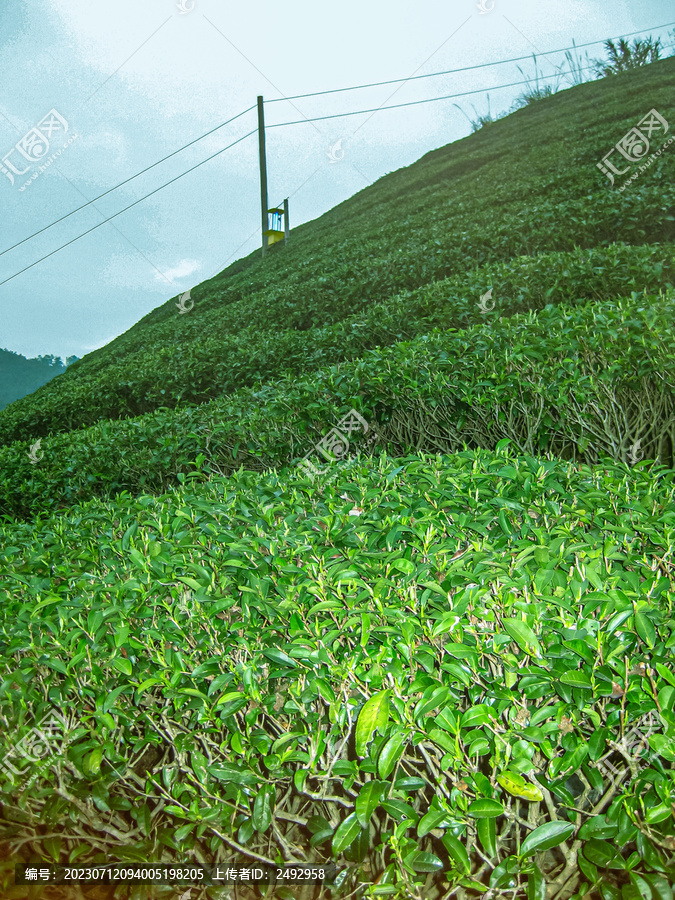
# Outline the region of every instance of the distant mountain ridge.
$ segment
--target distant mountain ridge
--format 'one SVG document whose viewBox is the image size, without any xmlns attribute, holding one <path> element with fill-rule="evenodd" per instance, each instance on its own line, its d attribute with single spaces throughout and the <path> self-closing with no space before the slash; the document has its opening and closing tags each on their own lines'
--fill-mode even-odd
<svg viewBox="0 0 675 900">
<path fill-rule="evenodd" d="M 20 354 L 6 349 L 0 349 L 0 410 L 33 392 L 56 376 L 66 371 L 66 368 L 79 358 L 75 356 L 68 357 L 65 362 L 59 357 L 52 355 L 46 355 L 33 358 L 27 358 Z"/>
</svg>

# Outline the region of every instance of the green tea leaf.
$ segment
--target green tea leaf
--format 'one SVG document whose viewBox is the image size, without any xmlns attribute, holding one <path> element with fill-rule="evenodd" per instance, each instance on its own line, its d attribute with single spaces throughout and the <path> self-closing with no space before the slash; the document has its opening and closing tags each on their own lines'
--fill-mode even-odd
<svg viewBox="0 0 675 900">
<path fill-rule="evenodd" d="M 412 857 L 406 860 L 416 872 L 428 873 L 438 871 L 444 868 L 441 860 L 433 854 L 428 852 L 420 851 L 415 853 Z"/>
<path fill-rule="evenodd" d="M 388 723 L 389 717 L 389 691 L 385 690 L 374 695 L 366 702 L 361 710 L 357 721 L 355 739 L 355 747 L 357 756 L 361 757 L 365 756 L 366 747 L 372 738 L 375 730 L 382 732 Z"/>
<path fill-rule="evenodd" d="M 380 752 L 378 759 L 378 773 L 381 779 L 387 779 L 393 770 L 402 752 L 403 746 L 406 740 L 406 735 L 404 731 L 397 731 L 385 743 Z"/>
<path fill-rule="evenodd" d="M 508 633 L 519 646 L 526 652 L 532 655 L 541 656 L 541 648 L 538 639 L 530 627 L 521 620 L 513 618 L 503 618 L 504 627 Z"/>
<path fill-rule="evenodd" d="M 550 821 L 536 828 L 526 837 L 521 846 L 520 851 L 520 856 L 522 857 L 553 848 L 566 840 L 574 831 L 574 825 L 570 823 L 561 821 Z"/>
<path fill-rule="evenodd" d="M 253 816 L 253 824 L 256 831 L 261 834 L 266 832 L 270 827 L 272 820 L 272 810 L 276 792 L 274 786 L 270 785 L 265 785 L 258 793 L 254 801 Z"/>
<path fill-rule="evenodd" d="M 566 672 L 560 676 L 560 681 L 575 688 L 592 689 L 592 684 L 590 678 L 582 671 L 571 670 L 571 671 Z"/>
<path fill-rule="evenodd" d="M 496 828 L 495 817 L 489 818 L 479 818 L 476 824 L 477 831 L 481 844 L 486 855 L 491 858 L 496 857 Z"/>
<path fill-rule="evenodd" d="M 652 650 L 656 639 L 656 630 L 651 620 L 644 611 L 636 611 L 634 618 L 636 631 L 643 642 Z"/>
<path fill-rule="evenodd" d="M 344 851 L 356 838 L 360 834 L 361 828 L 356 813 L 351 813 L 346 818 L 338 827 L 333 837 L 332 846 L 333 855 L 338 855 Z"/>
<path fill-rule="evenodd" d="M 455 836 L 450 833 L 446 833 L 441 840 L 445 848 L 461 872 L 466 875 L 470 874 L 471 870 L 471 865 L 467 851 L 463 844 Z"/>
<path fill-rule="evenodd" d="M 513 772 L 504 772 L 497 777 L 497 782 L 512 795 L 532 802 L 543 801 L 543 795 L 540 789 L 535 785 L 526 781 L 521 775 Z"/>
<path fill-rule="evenodd" d="M 504 813 L 504 807 L 502 803 L 496 800 L 485 798 L 474 800 L 468 807 L 468 814 L 474 818 L 494 818 Z"/>
<path fill-rule="evenodd" d="M 381 797 L 385 789 L 389 786 L 386 782 L 374 781 L 369 781 L 361 789 L 358 796 L 355 801 L 355 812 L 361 828 L 367 828 L 371 818 L 372 814 L 378 805 Z"/>
</svg>

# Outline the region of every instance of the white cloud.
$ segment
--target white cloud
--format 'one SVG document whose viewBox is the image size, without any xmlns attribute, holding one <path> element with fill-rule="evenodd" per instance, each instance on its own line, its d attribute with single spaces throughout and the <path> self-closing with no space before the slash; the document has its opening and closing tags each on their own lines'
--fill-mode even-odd
<svg viewBox="0 0 675 900">
<path fill-rule="evenodd" d="M 172 281 L 186 278 L 196 272 L 202 267 L 199 261 L 188 259 L 184 259 L 173 268 L 164 270 L 163 275 Z M 158 273 L 155 274 L 156 279 L 164 282 L 166 280 Z"/>
</svg>

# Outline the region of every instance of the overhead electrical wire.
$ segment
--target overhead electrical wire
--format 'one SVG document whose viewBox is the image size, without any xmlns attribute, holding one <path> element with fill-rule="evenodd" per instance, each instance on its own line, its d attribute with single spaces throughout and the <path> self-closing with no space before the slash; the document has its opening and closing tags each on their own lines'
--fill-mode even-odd
<svg viewBox="0 0 675 900">
<path fill-rule="evenodd" d="M 2 281 L 0 281 L 0 287 L 84 237 L 88 234 L 172 184 L 184 176 L 257 132 L 255 129 L 224 148 L 142 197 L 123 209 L 106 218 L 96 225 Z M 404 107 L 454 98 L 479 93 L 493 91 L 501 88 L 517 86 L 531 83 L 531 79 L 518 82 L 433 98 L 371 109 L 338 114 L 310 119 L 304 119 L 293 122 L 279 123 L 271 125 L 266 125 L 266 129 L 348 116 L 358 115 L 391 109 L 398 109 Z M 556 76 L 542 76 L 542 80 Z"/>
<path fill-rule="evenodd" d="M 0 251 L 1 256 L 20 246 L 33 238 L 38 236 L 78 212 L 88 207 L 109 194 L 214 133 L 221 128 L 255 109 L 255 104 L 140 171 L 107 190 L 90 201 L 75 209 L 4 250 Z M 374 87 L 404 83 L 421 79 L 464 72 L 527 60 L 534 54 L 525 56 L 415 76 L 343 88 L 272 99 L 264 102 L 267 104 L 364 89 Z M 570 51 L 605 42 L 609 39 L 602 39 L 555 50 L 540 52 L 539 57 Z M 629 37 L 649 31 L 658 30 L 672 26 L 675 22 L 625 34 L 608 40 L 616 40 L 622 37 Z M 332 115 L 303 121 L 317 121 L 333 118 Z M 299 124 L 295 123 L 281 123 L 267 127 L 278 127 L 282 124 Z M 587 71 L 589 67 L 585 67 L 577 71 Z M 452 95 L 447 97 L 434 99 L 449 99 Z M 428 100 L 416 102 L 431 102 Z M 399 108 L 394 106 L 385 108 Z M 465 94 L 453 95 L 460 96 Z"/>
<path fill-rule="evenodd" d="M 349 112 L 320 117 L 303 119 L 291 122 L 268 124 L 264 127 L 267 129 L 330 119 L 359 115 L 391 109 L 398 109 L 404 107 L 449 99 L 516 86 L 521 86 L 531 82 L 526 80 L 507 84 L 432 98 L 370 109 Z M 94 226 L 80 235 L 10 277 L 0 282 L 0 287 L 14 278 L 78 240 L 82 237 L 141 202 L 222 153 L 234 146 L 241 141 L 255 133 L 257 128 L 243 137 L 190 168 L 180 175 L 163 184 L 148 194 Z M 89 206 L 97 200 L 117 189 L 111 188 L 103 194 L 77 209 L 59 219 L 4 251 L 0 255 L 6 253 L 52 227 L 75 213 Z M 141 172 L 120 184 L 125 184 L 142 174 Z M 144 172 L 159 164 L 160 161 L 142 171 Z M 553 74 L 548 76 L 540 76 L 544 79 L 555 77 Z M 170 157 L 181 151 L 177 150 Z M 252 107 L 245 111 L 251 111 Z M 197 138 L 193 143 L 201 139 Z"/>
<path fill-rule="evenodd" d="M 317 92 L 313 92 L 289 97 L 276 98 L 265 101 L 266 104 L 275 103 L 331 94 L 402 83 L 427 78 L 459 73 L 468 71 L 531 59 L 533 55 L 538 56 L 546 56 L 571 51 L 598 44 L 605 43 L 609 40 L 615 40 L 666 28 L 673 26 L 675 21 L 664 25 L 620 35 L 613 38 L 587 42 L 580 44 L 574 44 L 570 47 L 530 54 L 526 56 L 454 69 L 397 79 Z"/>
<path fill-rule="evenodd" d="M 488 93 L 500 89 L 522 85 L 531 83 L 531 79 L 517 82 L 453 94 L 402 103 L 389 106 L 383 106 L 369 109 L 312 118 L 307 118 L 290 122 L 286 122 L 275 124 L 266 124 L 265 129 L 325 120 L 394 109 L 455 98 L 480 93 Z M 541 80 L 556 77 L 556 74 L 539 76 Z M 584 67 L 576 71 L 585 71 L 590 67 Z"/>
<path fill-rule="evenodd" d="M 214 154 L 142 197 L 132 203 L 123 209 L 106 218 L 101 222 L 49 253 L 14 274 L 8 278 L 0 282 L 0 286 L 5 284 L 47 259 L 59 252 L 118 216 L 132 208 L 211 160 L 242 141 L 256 133 L 258 129 L 255 129 Z"/>
<path fill-rule="evenodd" d="M 255 129 L 155 189 L 39 259 L 0 282 L 0 287 L 79 240 L 83 237 L 167 187 L 257 132 Z M 104 192 L 98 196 L 1 252 L 0 257 L 44 232 L 164 162 L 256 108 L 255 104 L 137 173 Z M 462 97 L 532 83 L 531 78 L 521 81 L 447 95 L 368 109 L 266 125 L 266 129 L 366 114 Z M 270 100 L 264 103 L 270 103 L 374 87 L 484 68 L 531 58 L 527 56 L 440 72 L 382 82 Z M 567 48 L 539 53 L 543 56 L 606 42 L 602 41 L 593 41 Z M 619 37 L 625 37 L 671 26 L 674 22 L 665 25 L 626 34 Z M 539 76 L 542 80 L 559 77 L 559 73 Z M 594 66 L 586 66 L 574 70 L 580 72 L 588 70 Z"/>
<path fill-rule="evenodd" d="M 50 228 L 89 206 L 143 174 L 200 141 L 254 109 L 255 105 L 219 125 L 173 152 L 111 188 L 79 207 L 11 246 L 0 252 L 1 256 L 44 232 Z"/>
</svg>

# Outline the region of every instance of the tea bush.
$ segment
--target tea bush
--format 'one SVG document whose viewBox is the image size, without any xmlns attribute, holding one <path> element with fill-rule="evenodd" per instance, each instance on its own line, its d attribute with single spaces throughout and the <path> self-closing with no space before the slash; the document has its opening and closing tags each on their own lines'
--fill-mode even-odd
<svg viewBox="0 0 675 900">
<path fill-rule="evenodd" d="M 605 456 L 627 462 L 635 444 L 640 458 L 660 459 L 671 465 L 675 441 L 675 343 L 673 289 L 664 294 L 572 307 L 563 304 L 466 329 L 438 331 L 387 348 L 369 351 L 359 360 L 317 370 L 304 379 L 289 377 L 187 410 L 165 410 L 117 423 L 109 422 L 49 439 L 41 449 L 44 459 L 32 464 L 27 441 L 0 448 L 0 514 L 32 516 L 50 508 L 122 491 L 161 491 L 191 473 L 230 474 L 242 466 L 259 471 L 289 463 L 312 452 L 312 446 L 352 407 L 380 429 L 382 444 L 395 453 L 416 449 L 438 452 L 480 446 L 493 448 L 505 437 L 524 452 L 547 451 L 592 463 Z"/>
<path fill-rule="evenodd" d="M 653 105 L 671 122 L 675 61 L 668 59 L 620 76 L 556 93 L 383 179 L 310 224 L 261 260 L 256 253 L 194 289 L 195 308 L 181 316 L 171 301 L 39 391 L 0 414 L 0 894 L 66 900 L 70 889 L 14 886 L 13 863 L 326 864 L 337 877 L 326 886 L 272 887 L 279 900 L 397 897 L 413 900 L 672 900 L 675 877 L 675 617 L 675 321 L 673 152 L 665 152 L 626 192 L 603 184 L 595 163 Z M 317 443 L 334 438 L 336 425 L 347 434 L 346 453 L 318 471 Z M 176 889 L 117 886 L 109 892 L 120 900 L 166 897 Z M 355 410 L 369 427 L 365 435 L 344 422 Z M 262 891 L 237 885 L 238 900 L 254 900 Z M 223 900 L 224 890 L 208 887 L 208 900 Z"/>
<path fill-rule="evenodd" d="M 467 897 L 528 887 L 528 896 L 583 897 L 602 886 L 603 898 L 628 897 L 623 884 L 665 898 L 673 878 L 675 760 L 674 577 L 675 492 L 672 470 L 606 465 L 600 469 L 511 453 L 505 441 L 496 451 L 351 461 L 321 496 L 298 474 L 242 474 L 152 497 L 93 503 L 67 515 L 0 528 L 0 691 L 5 735 L 23 735 L 52 709 L 79 712 L 50 757 L 0 785 L 0 816 L 10 848 L 17 832 L 62 862 L 101 863 L 111 852 L 120 860 L 223 861 L 237 852 L 261 860 L 299 859 L 339 864 L 342 895 L 378 878 L 362 895 L 435 897 L 462 886 Z M 56 836 L 41 840 L 42 823 Z"/>
</svg>

